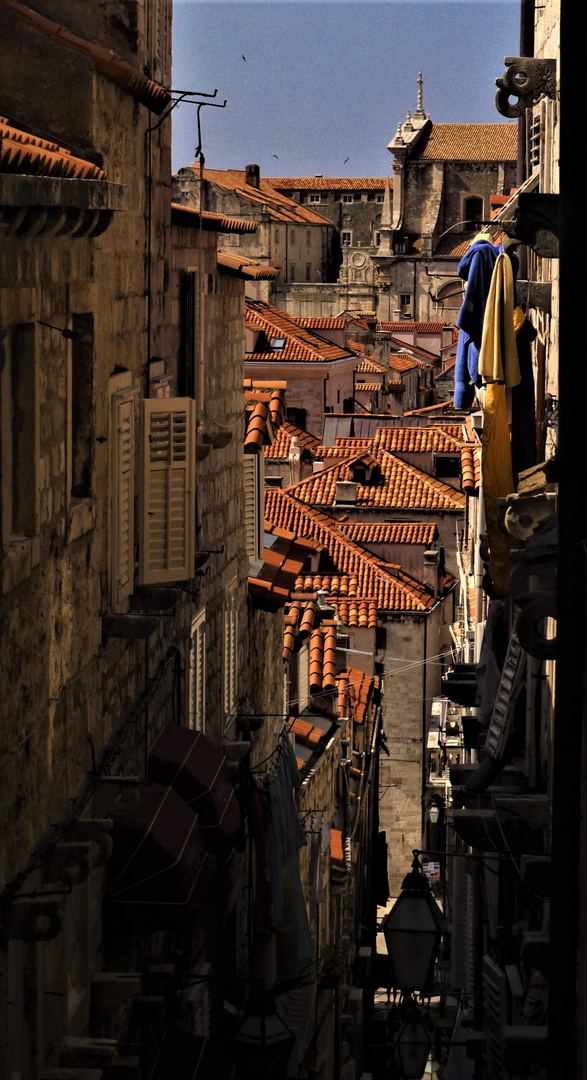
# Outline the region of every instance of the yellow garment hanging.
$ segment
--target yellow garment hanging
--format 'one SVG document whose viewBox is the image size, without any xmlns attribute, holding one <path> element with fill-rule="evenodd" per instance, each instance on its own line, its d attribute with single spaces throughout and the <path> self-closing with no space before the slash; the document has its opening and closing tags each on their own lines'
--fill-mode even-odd
<svg viewBox="0 0 587 1080">
<path fill-rule="evenodd" d="M 510 387 L 520 384 L 520 374 L 514 327 L 514 308 L 513 301 L 514 293 L 512 264 L 508 256 L 500 253 L 496 261 L 485 311 L 481 348 L 479 355 L 479 373 L 487 383 L 504 381 L 506 386 Z"/>
</svg>

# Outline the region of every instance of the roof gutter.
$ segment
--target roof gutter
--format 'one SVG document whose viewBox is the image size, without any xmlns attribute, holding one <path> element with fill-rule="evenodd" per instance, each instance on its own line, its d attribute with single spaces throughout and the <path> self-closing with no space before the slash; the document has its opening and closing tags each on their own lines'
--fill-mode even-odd
<svg viewBox="0 0 587 1080">
<path fill-rule="evenodd" d="M 39 14 L 17 0 L 0 0 L 0 4 L 13 12 L 18 19 L 44 32 L 64 46 L 84 55 L 92 61 L 99 73 L 109 79 L 157 115 L 161 114 L 171 101 L 171 95 L 159 85 L 151 80 L 112 51 L 78 37 L 61 25 Z"/>
</svg>

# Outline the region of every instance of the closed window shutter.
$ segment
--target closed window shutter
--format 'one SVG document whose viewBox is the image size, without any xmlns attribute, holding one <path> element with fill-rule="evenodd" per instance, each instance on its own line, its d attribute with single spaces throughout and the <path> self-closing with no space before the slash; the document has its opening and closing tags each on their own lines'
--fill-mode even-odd
<svg viewBox="0 0 587 1080">
<path fill-rule="evenodd" d="M 245 540 L 247 554 L 251 560 L 259 560 L 263 555 L 264 514 L 263 492 L 264 480 L 264 458 L 262 453 L 244 454 L 243 464 L 244 470 L 245 513 Z"/>
<path fill-rule="evenodd" d="M 238 620 L 237 599 L 237 579 L 235 578 L 227 587 L 225 597 L 223 659 L 224 690 L 223 699 L 225 717 L 228 721 L 235 715 L 237 703 L 238 655 Z"/>
<path fill-rule="evenodd" d="M 190 648 L 187 675 L 187 724 L 190 728 L 205 731 L 205 677 L 206 661 L 205 648 L 206 634 L 205 611 L 201 611 L 192 621 L 190 639 Z"/>
<path fill-rule="evenodd" d="M 309 651 L 307 646 L 303 646 L 298 654 L 298 710 L 300 713 L 309 706 Z"/>
<path fill-rule="evenodd" d="M 140 580 L 142 584 L 162 583 L 185 580 L 193 577 L 194 563 L 195 515 L 195 402 L 189 398 L 147 399 L 142 402 L 143 481 L 142 500 L 140 566 Z"/>
<path fill-rule="evenodd" d="M 123 391 L 112 395 L 112 410 L 113 449 L 112 456 L 112 536 L 111 540 L 112 564 L 111 602 L 113 607 L 119 607 L 132 592 L 134 571 L 134 451 L 135 399 L 134 392 Z"/>
</svg>

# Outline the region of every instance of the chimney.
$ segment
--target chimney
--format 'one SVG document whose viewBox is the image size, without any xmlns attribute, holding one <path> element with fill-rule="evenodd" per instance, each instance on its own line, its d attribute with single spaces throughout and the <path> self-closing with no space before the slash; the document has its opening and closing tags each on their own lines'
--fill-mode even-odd
<svg viewBox="0 0 587 1080">
<path fill-rule="evenodd" d="M 346 503 L 356 504 L 356 482 L 350 481 L 337 481 L 335 491 L 335 500 L 337 504 Z"/>
<path fill-rule="evenodd" d="M 260 167 L 256 164 L 248 164 L 245 169 L 245 183 L 250 186 L 259 189 L 260 183 Z"/>
<path fill-rule="evenodd" d="M 423 552 L 424 570 L 423 581 L 426 586 L 431 589 L 434 598 L 438 597 L 439 589 L 439 584 L 438 580 L 439 576 L 440 554 L 439 550 L 434 550 L 430 549 Z"/>
<path fill-rule="evenodd" d="M 402 320 L 402 313 L 401 309 L 397 308 L 395 308 L 393 314 L 393 320 L 394 322 L 398 322 Z"/>
<path fill-rule="evenodd" d="M 291 439 L 290 447 L 288 456 L 290 465 L 291 475 L 291 484 L 299 483 L 301 476 L 301 462 L 303 449 L 300 443 L 299 437 L 294 435 Z"/>
</svg>

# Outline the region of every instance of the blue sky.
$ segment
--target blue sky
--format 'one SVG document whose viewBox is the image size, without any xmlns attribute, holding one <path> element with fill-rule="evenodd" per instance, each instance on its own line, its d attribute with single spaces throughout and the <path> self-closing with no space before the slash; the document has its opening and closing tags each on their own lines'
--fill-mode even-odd
<svg viewBox="0 0 587 1080">
<path fill-rule="evenodd" d="M 415 111 L 418 70 L 424 73 L 424 109 L 437 122 L 496 122 L 501 119 L 494 106 L 495 78 L 503 74 L 505 56 L 519 53 L 519 0 L 411 0 L 410 4 L 393 0 L 186 0 L 174 0 L 173 86 L 179 90 L 218 91 L 217 103 L 227 102 L 225 109 L 203 108 L 201 112 L 202 143 L 207 168 L 244 168 L 247 163 L 259 163 L 262 175 L 291 175 L 384 176 L 392 159 L 386 147 L 409 108 Z M 197 140 L 196 107 L 181 103 L 173 113 L 173 170 L 192 163 Z"/>
</svg>

